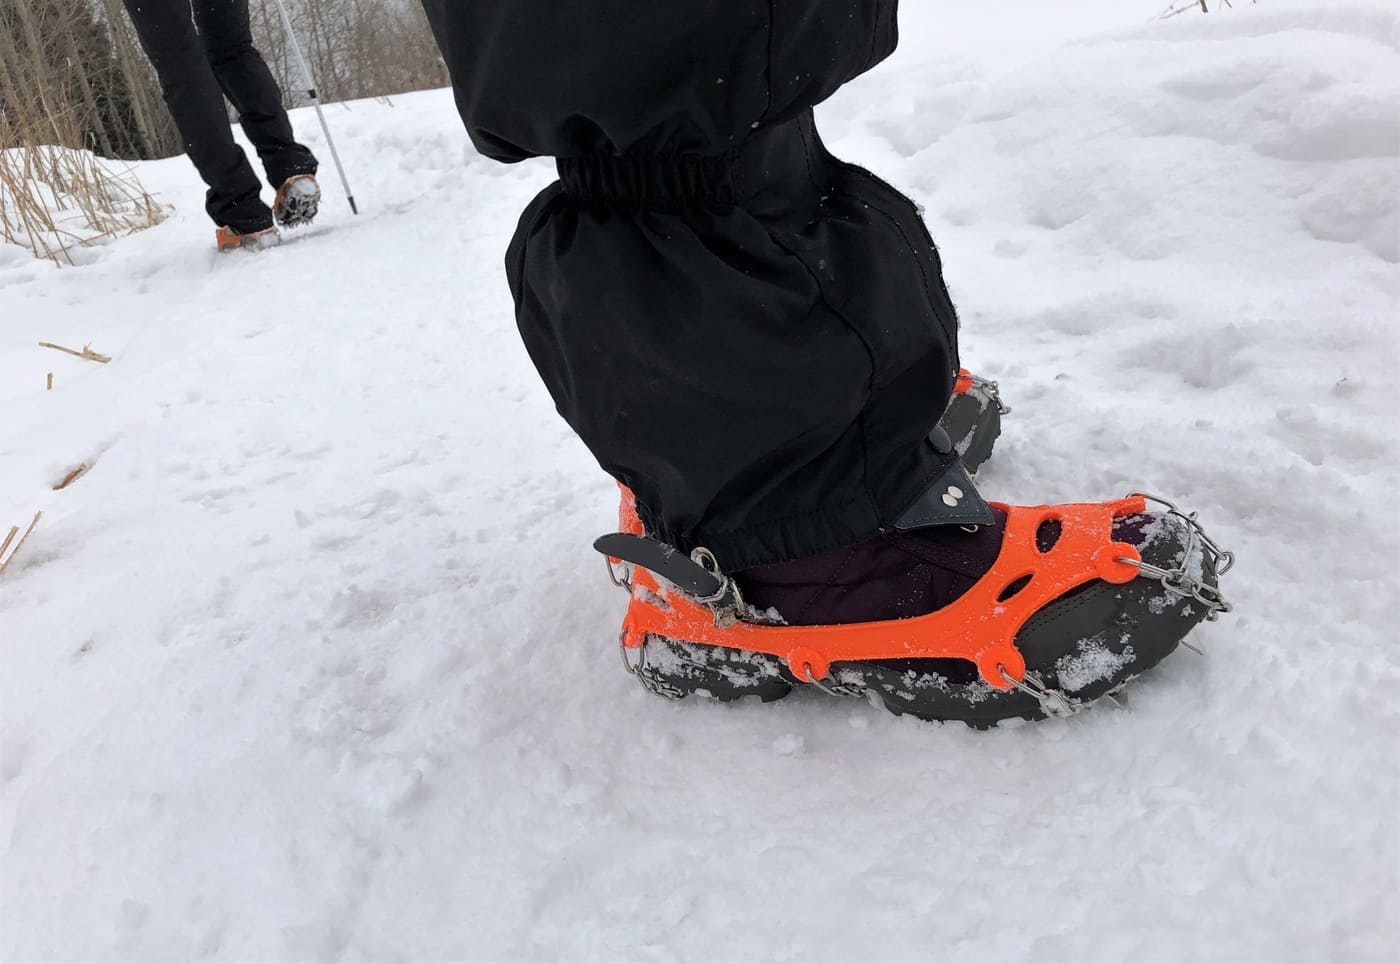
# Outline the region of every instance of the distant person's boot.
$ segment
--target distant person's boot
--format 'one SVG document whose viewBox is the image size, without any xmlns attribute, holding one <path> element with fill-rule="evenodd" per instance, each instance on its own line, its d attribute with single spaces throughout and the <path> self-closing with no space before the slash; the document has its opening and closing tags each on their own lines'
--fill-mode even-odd
<svg viewBox="0 0 1400 964">
<path fill-rule="evenodd" d="M 311 223 L 318 212 L 321 192 L 314 174 L 298 174 L 289 178 L 281 184 L 277 191 L 273 207 L 273 214 L 277 224 L 283 227 L 294 227 Z"/>
<path fill-rule="evenodd" d="M 279 244 L 281 239 L 276 227 L 272 226 L 256 231 L 244 232 L 225 226 L 219 226 L 216 230 L 216 244 L 220 252 L 226 252 L 238 249 L 256 251 Z"/>
</svg>

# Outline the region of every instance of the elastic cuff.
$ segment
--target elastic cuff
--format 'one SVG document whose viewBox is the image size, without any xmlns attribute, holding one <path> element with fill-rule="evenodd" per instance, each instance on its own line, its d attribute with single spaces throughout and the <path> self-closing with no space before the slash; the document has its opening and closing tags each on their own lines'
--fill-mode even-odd
<svg viewBox="0 0 1400 964">
<path fill-rule="evenodd" d="M 856 544 L 885 529 L 909 530 L 939 525 L 992 524 L 991 509 L 978 493 L 954 451 L 941 452 L 927 439 L 895 474 L 900 483 L 882 487 L 883 506 L 865 496 L 786 517 L 757 521 L 741 529 L 721 531 L 699 529 L 688 536 L 666 528 L 639 503 L 638 510 L 647 533 L 688 553 L 699 545 L 709 549 L 727 572 L 790 561 Z"/>
<path fill-rule="evenodd" d="M 794 516 L 755 523 L 737 531 L 697 533 L 689 539 L 652 524 L 656 521 L 642 516 L 645 529 L 657 538 L 688 552 L 700 545 L 709 549 L 727 572 L 793 560 L 860 542 L 880 529 L 880 518 L 873 503 L 865 498 Z"/>
</svg>

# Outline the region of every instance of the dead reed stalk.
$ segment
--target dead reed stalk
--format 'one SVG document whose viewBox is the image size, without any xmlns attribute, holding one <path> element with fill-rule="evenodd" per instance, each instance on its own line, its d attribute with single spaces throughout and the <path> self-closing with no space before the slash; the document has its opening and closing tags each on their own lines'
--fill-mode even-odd
<svg viewBox="0 0 1400 964">
<path fill-rule="evenodd" d="M 54 491 L 58 491 L 64 489 L 75 481 L 88 471 L 89 467 L 88 463 L 84 462 L 72 469 L 57 483 L 52 486 Z"/>
<path fill-rule="evenodd" d="M 2 575 L 8 566 L 13 560 L 26 540 L 36 527 L 42 515 L 42 512 L 36 512 L 30 524 L 6 558 L 5 550 L 9 548 L 19 530 L 17 526 L 12 527 L 5 539 L 0 545 L 0 575 Z"/>
<path fill-rule="evenodd" d="M 91 350 L 90 344 L 85 344 L 81 351 L 76 350 L 52 343 L 46 342 L 39 342 L 37 346 L 53 349 L 81 358 L 103 364 L 111 362 L 111 357 Z"/>
</svg>

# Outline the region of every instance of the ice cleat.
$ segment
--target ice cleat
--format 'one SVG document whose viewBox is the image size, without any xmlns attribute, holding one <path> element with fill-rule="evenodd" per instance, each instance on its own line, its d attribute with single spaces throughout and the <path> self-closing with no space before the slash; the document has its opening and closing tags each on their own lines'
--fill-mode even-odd
<svg viewBox="0 0 1400 964">
<path fill-rule="evenodd" d="M 278 187 L 272 211 L 277 224 L 283 227 L 293 227 L 309 224 L 318 213 L 321 191 L 314 175 L 308 173 L 291 176 Z"/>
<path fill-rule="evenodd" d="M 251 232 L 241 232 L 226 226 L 219 226 L 216 230 L 216 245 L 220 252 L 239 250 L 257 251 L 280 243 L 280 236 L 275 226 Z"/>
<path fill-rule="evenodd" d="M 1097 698 L 1110 695 L 1170 654 L 1194 626 L 1230 608 L 1218 591 L 1218 579 L 1234 560 L 1206 535 L 1197 520 L 1164 500 L 1138 493 L 1110 503 L 1023 507 L 985 503 L 1000 534 L 990 566 L 952 599 L 930 612 L 904 618 L 812 625 L 786 625 L 780 612 L 747 602 L 740 579 L 723 574 L 708 551 L 697 549 L 689 556 L 646 537 L 624 490 L 621 533 L 603 537 L 594 545 L 609 558 L 610 573 L 631 595 L 621 639 L 625 664 L 649 690 L 674 700 L 695 693 L 726 701 L 754 695 L 766 702 L 787 696 L 795 686 L 807 685 L 833 695 L 866 697 L 895 713 L 931 720 L 959 720 L 982 729 L 1003 720 L 1070 716 Z"/>
<path fill-rule="evenodd" d="M 956 381 L 953 394 L 938 424 L 948 435 L 968 472 L 975 474 L 990 455 L 1001 428 L 1001 417 L 1011 411 L 1000 399 L 998 384 L 961 369 Z"/>
</svg>

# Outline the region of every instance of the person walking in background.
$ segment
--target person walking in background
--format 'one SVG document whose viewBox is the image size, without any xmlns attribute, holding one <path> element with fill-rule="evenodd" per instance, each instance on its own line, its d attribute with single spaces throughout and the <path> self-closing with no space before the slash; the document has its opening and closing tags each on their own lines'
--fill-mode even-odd
<svg viewBox="0 0 1400 964">
<path fill-rule="evenodd" d="M 208 186 L 205 209 L 217 226 L 216 241 L 219 250 L 256 249 L 278 241 L 277 225 L 291 227 L 308 223 L 316 216 L 321 192 L 315 178 L 318 162 L 309 149 L 296 141 L 274 77 L 252 42 L 247 0 L 123 0 L 142 47 L 153 66 L 187 154 Z M 243 150 L 234 141 L 223 98 L 233 104 L 245 134 L 254 145 L 276 196 L 270 209 L 259 195 L 261 186 Z"/>
</svg>

